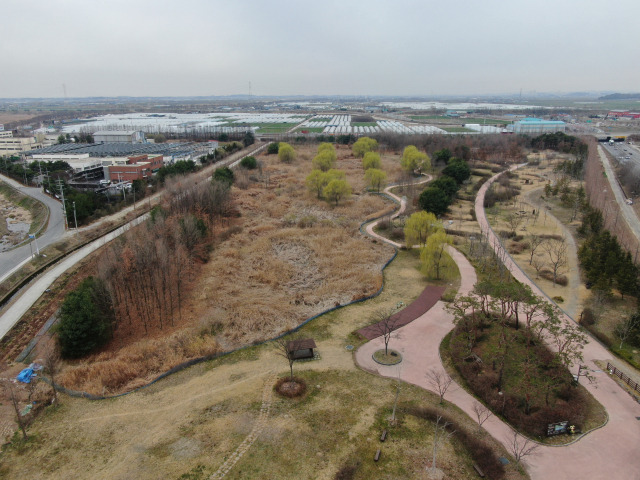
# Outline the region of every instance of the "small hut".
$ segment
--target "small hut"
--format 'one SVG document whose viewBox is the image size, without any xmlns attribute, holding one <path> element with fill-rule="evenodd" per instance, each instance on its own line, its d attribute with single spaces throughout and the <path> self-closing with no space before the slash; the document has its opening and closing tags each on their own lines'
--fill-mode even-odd
<svg viewBox="0 0 640 480">
<path fill-rule="evenodd" d="M 314 358 L 314 349 L 317 348 L 315 343 L 313 339 L 301 339 L 288 342 L 287 349 L 291 358 L 295 360 L 299 359 Z"/>
</svg>

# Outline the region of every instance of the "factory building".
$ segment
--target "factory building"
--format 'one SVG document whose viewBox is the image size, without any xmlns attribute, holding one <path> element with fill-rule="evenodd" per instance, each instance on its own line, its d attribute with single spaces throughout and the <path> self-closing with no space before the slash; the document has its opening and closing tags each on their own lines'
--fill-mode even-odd
<svg viewBox="0 0 640 480">
<path fill-rule="evenodd" d="M 97 143 L 146 143 L 146 140 L 144 132 L 131 130 L 132 131 L 118 130 L 113 130 L 111 131 L 98 131 L 93 134 L 94 142 Z"/>
<path fill-rule="evenodd" d="M 507 126 L 507 130 L 517 134 L 540 134 L 560 132 L 564 132 L 566 129 L 566 123 L 562 121 L 545 120 L 536 118 L 527 118 L 517 121 L 512 124 Z"/>
<path fill-rule="evenodd" d="M 163 155 L 148 155 L 140 155 L 128 157 L 110 157 L 101 159 L 104 172 L 104 178 L 113 182 L 118 182 L 148 179 L 164 165 Z"/>
</svg>

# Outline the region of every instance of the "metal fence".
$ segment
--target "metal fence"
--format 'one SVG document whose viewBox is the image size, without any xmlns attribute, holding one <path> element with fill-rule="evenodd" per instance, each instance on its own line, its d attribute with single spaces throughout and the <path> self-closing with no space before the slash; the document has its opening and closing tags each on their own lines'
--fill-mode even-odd
<svg viewBox="0 0 640 480">
<path fill-rule="evenodd" d="M 640 393 L 640 385 L 623 372 L 618 369 L 613 365 L 609 362 L 607 362 L 607 370 L 612 374 L 618 377 L 624 382 L 632 389 Z"/>
</svg>

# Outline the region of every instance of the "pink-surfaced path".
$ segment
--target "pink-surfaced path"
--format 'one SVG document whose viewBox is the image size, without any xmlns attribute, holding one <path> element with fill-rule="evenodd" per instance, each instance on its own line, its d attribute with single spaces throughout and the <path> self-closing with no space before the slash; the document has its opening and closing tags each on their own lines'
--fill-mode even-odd
<svg viewBox="0 0 640 480">
<path fill-rule="evenodd" d="M 640 419 L 640 405 L 608 376 L 606 372 L 599 371 L 594 360 L 612 360 L 611 354 L 595 340 L 590 340 L 584 350 L 584 364 L 588 365 L 596 381 L 591 384 L 582 380 L 588 390 L 606 409 L 609 417 L 608 423 L 603 427 L 589 433 L 571 445 L 558 447 L 540 446 L 534 455 L 526 458 L 524 462 L 528 472 L 533 480 L 556 480 L 573 479 L 596 480 L 640 480 Z M 384 347 L 381 337 L 362 345 L 355 354 L 356 361 L 361 368 L 379 375 L 401 379 L 426 389 L 433 390 L 426 377 L 426 372 L 432 368 L 443 369 L 439 353 L 439 346 L 443 338 L 453 327 L 453 316 L 446 311 L 444 302 L 439 301 L 428 311 L 412 322 L 397 330 L 398 337 L 391 340 L 390 347 L 402 353 L 403 360 L 398 366 L 383 366 L 373 361 L 372 356 L 375 351 Z M 460 271 L 461 281 L 459 294 L 467 294 L 476 282 L 475 269 L 462 254 L 451 247 L 449 251 Z M 472 418 L 475 399 L 455 382 L 446 393 L 445 399 L 461 408 Z M 487 188 L 499 175 L 495 175 L 480 189 L 476 201 L 476 215 L 482 231 L 488 236 L 491 244 L 498 241 L 490 229 L 482 206 Z M 511 428 L 493 415 L 482 425 L 490 434 L 506 446 L 513 435 Z M 535 293 L 544 296 L 534 283 L 508 258 L 506 265 L 516 279 L 531 286 Z"/>
</svg>

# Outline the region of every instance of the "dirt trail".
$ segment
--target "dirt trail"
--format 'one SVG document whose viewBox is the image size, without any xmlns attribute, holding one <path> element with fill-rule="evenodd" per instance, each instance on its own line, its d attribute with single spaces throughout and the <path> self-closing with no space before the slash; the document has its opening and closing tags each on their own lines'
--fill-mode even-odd
<svg viewBox="0 0 640 480">
<path fill-rule="evenodd" d="M 568 262 L 566 276 L 568 280 L 568 286 L 569 292 L 567 300 L 561 307 L 572 319 L 576 320 L 583 307 L 581 300 L 580 290 L 581 282 L 580 277 L 579 262 L 577 252 L 577 247 L 572 232 L 549 211 L 547 210 L 545 215 L 549 218 L 562 230 L 562 234 L 566 241 L 568 247 L 567 252 Z M 525 202 L 538 209 L 546 209 L 546 205 L 541 201 L 539 193 L 544 187 L 528 191 L 524 196 Z"/>
</svg>

